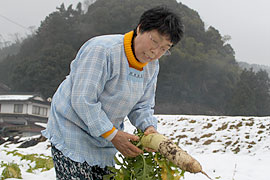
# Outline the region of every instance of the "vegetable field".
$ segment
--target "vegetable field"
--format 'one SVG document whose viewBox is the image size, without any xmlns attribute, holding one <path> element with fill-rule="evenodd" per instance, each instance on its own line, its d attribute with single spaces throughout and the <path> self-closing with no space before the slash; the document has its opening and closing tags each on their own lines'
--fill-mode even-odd
<svg viewBox="0 0 270 180">
<path fill-rule="evenodd" d="M 203 169 L 212 179 L 229 180 L 268 180 L 269 176 L 266 174 L 269 170 L 270 154 L 270 117 L 244 117 L 198 116 L 157 115 L 159 120 L 158 127 L 158 131 L 170 139 L 198 161 L 202 165 Z M 3 176 L 8 177 L 8 173 L 14 173 L 14 178 L 9 178 L 13 180 L 20 178 L 27 180 L 54 180 L 54 170 L 51 163 L 49 143 L 46 141 L 29 148 L 18 148 L 19 144 L 34 137 L 22 138 L 18 143 L 14 143 L 6 142 L 0 145 L 0 177 L 4 180 Z M 164 178 L 167 176 L 169 171 L 178 178 L 190 180 L 208 180 L 206 176 L 200 173 L 195 174 L 187 172 L 183 172 L 179 169 L 168 163 L 162 156 L 149 154 L 145 153 L 145 157 L 138 156 L 136 161 L 135 159 L 123 160 L 120 154 L 116 154 L 119 162 L 115 169 L 120 169 L 124 162 L 128 164 L 126 169 L 129 174 L 132 168 L 145 178 L 149 176 L 149 173 L 157 173 Z M 135 129 L 128 121 L 125 121 L 125 131 L 133 133 Z M 148 168 L 142 169 L 135 165 L 131 167 L 132 161 L 139 162 Z M 154 167 L 159 165 L 160 169 L 151 169 L 150 166 Z M 150 162 L 149 159 L 155 160 Z M 170 166 L 171 169 L 165 168 Z"/>
</svg>

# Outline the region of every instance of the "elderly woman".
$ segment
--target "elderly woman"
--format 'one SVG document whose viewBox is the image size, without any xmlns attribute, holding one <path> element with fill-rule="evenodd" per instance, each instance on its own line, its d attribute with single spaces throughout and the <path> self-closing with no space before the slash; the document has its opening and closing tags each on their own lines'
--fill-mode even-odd
<svg viewBox="0 0 270 180">
<path fill-rule="evenodd" d="M 53 97 L 51 105 L 51 111 L 48 122 L 47 128 L 42 132 L 44 136 L 48 138 L 52 144 L 52 152 L 56 173 L 57 179 L 86 179 L 95 180 L 102 179 L 103 175 L 111 173 L 106 167 L 114 165 L 114 157 L 117 151 L 128 157 L 134 157 L 144 152 L 129 142 L 131 140 L 135 141 L 139 139 L 137 136 L 123 132 L 123 120 L 127 116 L 133 125 L 142 130 L 147 134 L 156 132 L 157 124 L 157 119 L 153 116 L 154 112 L 155 94 L 159 65 L 158 60 L 161 56 L 170 54 L 170 48 L 179 42 L 183 35 L 183 26 L 178 16 L 166 7 L 156 7 L 143 13 L 135 30 L 122 35 L 106 35 L 92 38 L 83 45 L 78 52 L 70 67 L 70 73 L 59 87 Z"/>
</svg>

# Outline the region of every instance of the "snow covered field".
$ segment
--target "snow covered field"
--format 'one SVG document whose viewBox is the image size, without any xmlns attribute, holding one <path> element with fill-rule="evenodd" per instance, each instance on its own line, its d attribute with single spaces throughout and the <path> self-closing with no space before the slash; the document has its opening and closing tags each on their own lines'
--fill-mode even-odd
<svg viewBox="0 0 270 180">
<path fill-rule="evenodd" d="M 158 131 L 174 140 L 181 147 L 198 160 L 207 174 L 214 179 L 227 180 L 269 180 L 270 162 L 270 117 L 238 117 L 216 116 L 201 116 L 169 115 L 157 115 L 159 120 Z M 31 154 L 35 153 L 50 156 L 50 150 L 48 147 L 49 142 L 45 141 L 38 144 L 32 147 L 26 148 L 16 148 L 22 143 L 14 144 L 9 144 L 9 142 L 0 145 L 0 162 L 4 163 L 13 162 L 19 164 L 22 174 L 23 180 L 54 180 L 55 176 L 54 169 L 43 172 L 36 170 L 32 173 L 25 172 L 29 167 L 30 162 L 22 159 L 18 156 L 6 153 L 15 150 L 22 154 Z M 185 180 L 208 180 L 203 174 L 192 174 L 185 172 Z M 135 128 L 127 121 L 125 121 L 125 131 L 132 133 Z M 5 167 L 0 167 L 0 175 Z"/>
</svg>

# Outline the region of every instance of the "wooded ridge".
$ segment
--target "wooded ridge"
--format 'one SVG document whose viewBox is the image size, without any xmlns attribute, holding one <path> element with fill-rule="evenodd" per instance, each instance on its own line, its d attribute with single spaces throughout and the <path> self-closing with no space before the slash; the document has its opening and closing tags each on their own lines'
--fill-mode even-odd
<svg viewBox="0 0 270 180">
<path fill-rule="evenodd" d="M 140 16 L 145 10 L 157 5 L 164 4 L 173 9 L 181 15 L 185 29 L 185 34 L 184 38 L 177 46 L 173 47 L 171 56 L 167 56 L 160 59 L 160 70 L 157 88 L 156 105 L 155 109 L 156 113 L 165 114 L 197 114 L 220 115 L 254 115 L 259 116 L 270 115 L 270 106 L 269 95 L 270 81 L 266 71 L 262 71 L 255 72 L 251 69 L 242 70 L 238 65 L 235 59 L 235 53 L 228 41 L 228 36 L 221 36 L 218 30 L 211 26 L 206 29 L 205 25 L 197 12 L 189 8 L 185 5 L 175 0 L 169 0 L 165 1 L 159 0 L 116 0 L 112 1 L 104 0 L 98 0 L 89 6 L 85 13 L 82 9 L 82 4 L 78 3 L 76 7 L 60 5 L 55 12 L 50 14 L 42 21 L 40 26 L 35 33 L 23 40 L 21 44 L 19 52 L 15 54 L 10 53 L 0 60 L 0 82 L 7 84 L 13 91 L 40 92 L 46 97 L 51 97 L 60 83 L 69 72 L 69 64 L 74 58 L 78 50 L 83 43 L 94 36 L 105 34 L 125 33 L 135 28 L 138 22 Z"/>
</svg>

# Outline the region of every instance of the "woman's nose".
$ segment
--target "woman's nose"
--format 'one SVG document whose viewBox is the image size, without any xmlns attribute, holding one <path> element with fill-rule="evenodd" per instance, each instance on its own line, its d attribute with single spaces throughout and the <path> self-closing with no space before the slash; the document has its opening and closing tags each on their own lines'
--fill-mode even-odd
<svg viewBox="0 0 270 180">
<path fill-rule="evenodd" d="M 156 49 L 151 49 L 150 52 L 151 52 L 151 56 L 154 56 L 150 58 L 154 58 L 159 52 L 159 48 L 154 48 Z"/>
</svg>

